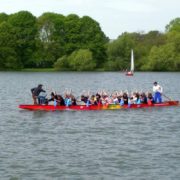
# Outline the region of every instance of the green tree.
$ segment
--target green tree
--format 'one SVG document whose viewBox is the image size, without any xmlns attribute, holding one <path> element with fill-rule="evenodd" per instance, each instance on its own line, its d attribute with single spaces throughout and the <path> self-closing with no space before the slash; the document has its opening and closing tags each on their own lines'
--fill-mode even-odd
<svg viewBox="0 0 180 180">
<path fill-rule="evenodd" d="M 43 13 L 38 19 L 38 33 L 39 31 L 38 40 L 39 40 L 38 45 L 38 50 L 36 59 L 37 59 L 38 64 L 42 66 L 43 67 L 51 67 L 57 59 L 65 54 L 65 41 L 64 22 L 64 16 L 59 14 L 53 13 Z"/>
<path fill-rule="evenodd" d="M 79 16 L 73 14 L 69 14 L 65 19 L 65 37 L 66 45 L 65 43 L 66 54 L 69 54 L 79 49 L 89 49 L 93 54 L 93 58 L 96 62 L 97 66 L 101 66 L 105 59 L 107 58 L 105 45 L 108 41 L 108 39 L 104 34 L 101 29 L 99 25 L 96 21 L 91 18 L 87 16 L 83 16 L 82 18 L 79 18 Z"/>
<path fill-rule="evenodd" d="M 16 38 L 15 33 L 13 28 L 9 23 L 5 22 L 4 22 L 0 24 L 0 69 L 20 69 L 22 68 L 22 64 L 20 60 L 17 58 L 16 47 Z"/>
<path fill-rule="evenodd" d="M 80 20 L 81 27 L 80 28 L 80 47 L 84 49 L 90 49 L 90 50 L 93 54 L 93 59 L 96 60 L 96 63 L 98 67 L 101 67 L 107 58 L 106 49 L 106 44 L 107 44 L 109 40 L 105 35 L 101 29 L 101 28 L 98 22 L 97 22 L 88 16 L 83 16 Z"/>
<path fill-rule="evenodd" d="M 80 25 L 80 20 L 79 16 L 78 16 L 74 14 L 72 14 L 68 15 L 65 19 L 65 42 L 66 42 L 65 46 L 66 54 L 70 54 L 74 51 L 79 49 L 80 47 L 81 49 L 80 43 L 82 39 L 81 38 L 80 34 L 81 34 L 80 30 L 81 24 Z"/>
<path fill-rule="evenodd" d="M 176 52 L 175 51 L 175 47 L 173 43 L 169 43 L 159 47 L 154 46 L 153 48 L 152 48 L 148 59 L 149 59 L 148 63 L 145 65 L 143 67 L 144 70 L 161 71 L 178 71 L 180 67 L 180 56 L 177 56 Z"/>
<path fill-rule="evenodd" d="M 126 69 L 130 67 L 130 55 L 131 49 L 134 49 L 135 45 L 135 41 L 132 35 L 132 34 L 127 33 L 123 33 L 122 35 L 117 38 L 119 39 L 112 41 L 114 42 L 109 43 L 108 47 L 107 48 L 107 53 L 109 58 L 108 61 L 110 61 L 112 65 L 113 60 L 115 65 L 116 65 L 116 70 L 118 70 L 117 68 L 119 68 L 119 70 L 122 70 Z"/>
<path fill-rule="evenodd" d="M 171 31 L 173 32 L 169 32 L 166 34 L 167 38 L 167 42 L 165 43 L 173 43 L 174 44 L 176 53 L 179 53 L 180 51 L 180 33 L 175 31 Z"/>
<path fill-rule="evenodd" d="M 140 38 L 136 40 L 136 68 L 140 70 L 142 70 L 142 66 L 147 63 L 148 63 L 148 58 L 150 51 L 153 46 L 158 46 L 158 47 L 165 44 L 167 39 L 166 35 L 158 31 L 150 31 L 146 34 L 140 34 Z"/>
<path fill-rule="evenodd" d="M 165 26 L 166 29 L 166 32 L 170 32 L 175 31 L 180 33 L 180 18 L 176 18 L 171 21 L 170 22 L 167 26 L 166 24 L 166 28 Z"/>
<path fill-rule="evenodd" d="M 0 48 L 0 69 L 5 70 L 5 69 L 9 70 L 13 69 L 11 70 L 16 70 L 21 69 L 21 65 L 18 61 L 16 53 L 12 48 L 6 47 L 2 47 L 4 48 Z"/>
<path fill-rule="evenodd" d="M 93 61 L 93 59 L 92 52 L 90 50 L 86 49 L 79 49 L 81 50 L 74 51 L 68 58 L 69 64 L 73 71 L 74 70 L 79 71 L 83 71 L 94 70 L 94 69 L 96 66 L 95 61 Z"/>
<path fill-rule="evenodd" d="M 8 15 L 5 13 L 0 13 L 0 24 L 3 22 L 8 20 Z"/>
<path fill-rule="evenodd" d="M 103 68 L 104 66 L 104 70 L 110 71 L 114 71 L 123 70 L 127 68 L 128 64 L 129 63 L 124 63 L 120 57 L 118 57 L 113 60 L 107 60 L 109 61 L 105 62 Z"/>
<path fill-rule="evenodd" d="M 32 67 L 34 63 L 33 56 L 34 51 L 36 51 L 36 43 L 35 41 L 37 32 L 36 21 L 36 17 L 31 14 L 30 12 L 26 11 L 20 11 L 20 12 L 13 14 L 10 15 L 8 19 L 8 23 L 13 27 L 14 32 L 16 36 L 16 49 L 17 57 L 22 63 L 24 67 Z"/>
<path fill-rule="evenodd" d="M 165 44 L 166 42 L 167 37 L 162 33 L 158 31 L 151 31 L 147 33 L 124 33 L 121 35 L 115 40 L 114 41 L 109 43 L 107 49 L 108 58 L 108 62 L 105 65 L 107 70 L 108 66 L 114 69 L 110 69 L 112 70 L 118 70 L 128 69 L 130 66 L 130 50 L 134 48 L 135 64 L 135 69 L 138 70 L 142 70 L 143 65 L 147 63 L 148 63 L 148 58 L 150 51 L 153 46 L 160 46 Z"/>
<path fill-rule="evenodd" d="M 68 57 L 66 56 L 67 55 L 63 56 L 57 60 L 54 64 L 54 68 L 57 70 L 63 70 L 61 71 L 67 70 L 71 67 L 69 67 Z"/>
</svg>

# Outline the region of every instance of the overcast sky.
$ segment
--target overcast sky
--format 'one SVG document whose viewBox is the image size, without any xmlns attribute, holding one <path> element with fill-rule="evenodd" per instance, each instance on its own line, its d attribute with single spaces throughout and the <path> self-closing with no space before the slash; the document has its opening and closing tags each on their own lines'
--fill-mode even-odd
<svg viewBox="0 0 180 180">
<path fill-rule="evenodd" d="M 105 34 L 110 38 L 113 39 L 117 38 L 122 32 L 138 32 L 142 31 L 147 32 L 151 30 L 155 30 L 164 31 L 166 25 L 173 19 L 180 16 L 180 0 L 0 0 L 0 12 L 4 12 L 8 14 L 14 13 L 22 10 L 26 10 L 30 11 L 33 15 L 38 16 L 45 12 L 54 12 L 65 15 L 65 16 L 72 13 L 79 15 L 81 17 L 87 15 L 91 17 L 97 21 L 100 25 Z"/>
</svg>

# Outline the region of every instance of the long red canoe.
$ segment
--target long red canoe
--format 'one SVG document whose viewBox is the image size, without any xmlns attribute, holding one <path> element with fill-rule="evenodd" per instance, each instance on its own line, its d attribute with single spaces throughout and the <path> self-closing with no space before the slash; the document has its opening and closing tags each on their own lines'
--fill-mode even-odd
<svg viewBox="0 0 180 180">
<path fill-rule="evenodd" d="M 162 103 L 151 104 L 153 105 L 143 104 L 133 104 L 129 106 L 127 105 L 123 105 L 123 106 L 115 104 L 101 105 L 90 105 L 88 106 L 84 105 L 68 106 L 70 107 L 65 106 L 61 106 L 47 105 L 27 105 L 25 104 L 19 105 L 19 108 L 23 109 L 32 110 L 43 110 L 48 111 L 65 110 L 104 110 L 117 109 L 121 109 L 134 108 L 132 109 L 141 108 L 158 107 L 175 106 L 179 106 L 179 101 L 166 101 Z"/>
</svg>

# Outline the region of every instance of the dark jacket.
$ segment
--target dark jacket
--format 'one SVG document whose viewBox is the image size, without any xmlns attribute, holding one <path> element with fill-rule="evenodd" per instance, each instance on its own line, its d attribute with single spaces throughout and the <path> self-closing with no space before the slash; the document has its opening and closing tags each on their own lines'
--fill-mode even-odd
<svg viewBox="0 0 180 180">
<path fill-rule="evenodd" d="M 38 95 L 42 92 L 47 92 L 41 88 L 43 87 L 38 87 L 40 86 L 33 88 L 32 87 L 31 91 L 34 96 L 40 96 Z"/>
</svg>

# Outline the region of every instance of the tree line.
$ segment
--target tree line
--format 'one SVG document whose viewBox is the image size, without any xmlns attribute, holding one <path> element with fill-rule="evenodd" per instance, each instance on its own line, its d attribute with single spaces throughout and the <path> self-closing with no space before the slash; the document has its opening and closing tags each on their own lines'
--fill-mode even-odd
<svg viewBox="0 0 180 180">
<path fill-rule="evenodd" d="M 134 48 L 135 60 L 135 69 L 141 71 L 180 71 L 180 18 L 177 18 L 171 21 L 166 25 L 164 33 L 157 31 L 151 31 L 147 33 L 136 32 L 132 33 L 124 32 L 116 40 L 111 40 L 105 35 L 97 21 L 88 16 L 79 17 L 78 15 L 72 14 L 65 16 L 61 14 L 45 12 L 40 17 L 36 17 L 28 11 L 20 11 L 16 13 L 8 15 L 4 13 L 0 13 L 0 70 L 20 70 L 26 68 L 54 68 L 57 70 L 66 71 L 64 70 L 82 71 L 105 70 L 105 71 L 126 70 L 130 65 L 130 50 Z"/>
</svg>

